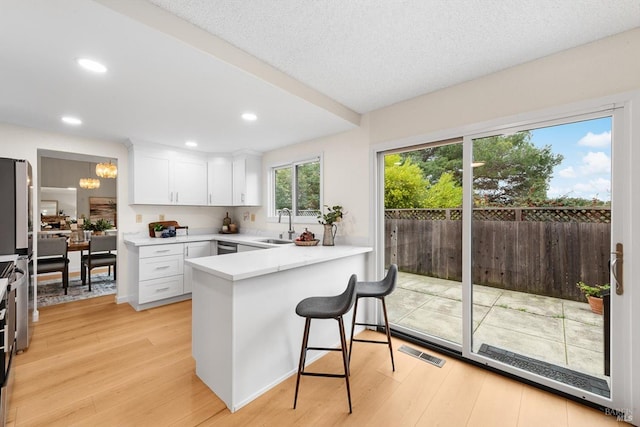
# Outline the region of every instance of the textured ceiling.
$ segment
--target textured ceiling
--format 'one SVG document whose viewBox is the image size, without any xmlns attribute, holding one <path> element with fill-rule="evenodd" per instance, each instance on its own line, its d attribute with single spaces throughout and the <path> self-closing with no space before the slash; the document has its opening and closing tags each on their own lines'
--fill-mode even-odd
<svg viewBox="0 0 640 427">
<path fill-rule="evenodd" d="M 124 141 L 130 139 L 183 147 L 186 140 L 197 140 L 199 151 L 228 152 L 243 149 L 264 151 L 357 128 L 362 113 L 640 26 L 640 0 L 499 0 L 274 0 L 138 0 L 134 1 L 114 0 L 0 0 L 0 122 L 91 138 Z M 103 75 L 92 75 L 78 68 L 74 61 L 83 55 L 105 62 L 110 71 Z M 61 115 L 78 115 L 84 123 L 73 128 L 60 123 Z M 258 121 L 243 123 L 239 115 L 247 110 L 257 113 Z"/>
<path fill-rule="evenodd" d="M 363 113 L 422 94 L 430 92 L 640 26 L 640 0 L 476 0 L 316 0 L 241 1 L 219 0 L 149 0 L 157 5 L 216 35 L 358 112 Z"/>
</svg>

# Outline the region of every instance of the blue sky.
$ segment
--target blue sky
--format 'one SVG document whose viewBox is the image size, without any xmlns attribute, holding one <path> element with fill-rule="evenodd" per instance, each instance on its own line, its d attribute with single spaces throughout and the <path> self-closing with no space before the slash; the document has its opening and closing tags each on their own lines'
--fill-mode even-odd
<svg viewBox="0 0 640 427">
<path fill-rule="evenodd" d="M 553 153 L 564 155 L 563 163 L 555 167 L 548 192 L 548 198 L 565 197 L 597 198 L 608 202 L 611 197 L 611 133 L 612 119 L 608 117 L 598 119 L 532 130 L 532 143 L 539 147 L 551 145 Z"/>
</svg>

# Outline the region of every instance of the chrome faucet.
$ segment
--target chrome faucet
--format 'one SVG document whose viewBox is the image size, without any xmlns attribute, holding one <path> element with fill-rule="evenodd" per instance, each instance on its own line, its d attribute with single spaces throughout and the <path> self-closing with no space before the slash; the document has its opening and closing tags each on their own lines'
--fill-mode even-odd
<svg viewBox="0 0 640 427">
<path fill-rule="evenodd" d="M 295 230 L 293 229 L 292 222 L 292 214 L 291 210 L 287 208 L 284 208 L 279 211 L 279 218 L 278 222 L 280 223 L 281 222 L 282 212 L 286 212 L 289 218 L 289 228 L 288 232 L 289 240 L 293 240 L 293 236 L 295 235 Z"/>
</svg>

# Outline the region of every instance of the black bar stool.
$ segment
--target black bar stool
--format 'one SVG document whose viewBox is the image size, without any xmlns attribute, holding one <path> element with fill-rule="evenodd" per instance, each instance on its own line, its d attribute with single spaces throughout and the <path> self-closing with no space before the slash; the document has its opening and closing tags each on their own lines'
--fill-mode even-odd
<svg viewBox="0 0 640 427">
<path fill-rule="evenodd" d="M 351 309 L 355 301 L 355 290 L 357 281 L 357 277 L 354 273 L 350 278 L 346 290 L 341 294 L 336 296 L 320 297 L 310 297 L 303 300 L 296 306 L 296 313 L 300 316 L 306 318 L 296 384 L 294 403 L 293 408 L 296 408 L 300 379 L 301 375 L 340 378 L 345 378 L 347 393 L 349 404 L 349 414 L 352 410 L 349 380 L 349 365 L 347 353 L 347 346 L 343 319 L 343 315 Z M 308 347 L 309 332 L 311 319 L 331 319 L 332 317 L 338 321 L 341 343 L 341 348 Z M 344 374 L 305 372 L 305 368 L 306 352 L 309 350 L 341 351 L 342 353 L 344 368 Z"/>
<path fill-rule="evenodd" d="M 395 367 L 389 326 L 386 306 L 385 297 L 393 292 L 396 286 L 398 269 L 396 264 L 391 264 L 385 277 L 383 280 L 374 282 L 357 282 L 356 289 L 356 297 L 355 306 L 353 311 L 353 315 L 349 353 L 349 362 L 351 357 L 353 342 L 363 342 L 381 344 L 388 344 L 391 358 L 392 370 L 395 371 Z M 356 322 L 356 317 L 359 298 L 376 298 L 381 301 L 384 315 L 384 323 L 387 339 L 386 341 L 358 339 L 353 338 L 355 326 L 357 325 L 374 327 L 378 328 L 381 325 L 368 323 L 360 323 Z"/>
</svg>

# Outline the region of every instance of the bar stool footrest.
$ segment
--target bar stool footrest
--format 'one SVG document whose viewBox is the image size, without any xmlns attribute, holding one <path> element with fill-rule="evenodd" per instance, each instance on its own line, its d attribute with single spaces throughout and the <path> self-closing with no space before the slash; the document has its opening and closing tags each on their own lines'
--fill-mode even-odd
<svg viewBox="0 0 640 427">
<path fill-rule="evenodd" d="M 335 348 L 317 347 L 306 347 L 306 350 L 325 351 L 341 351 L 343 350 L 339 348 Z"/>
<path fill-rule="evenodd" d="M 389 344 L 389 341 L 368 340 L 364 339 L 359 339 L 353 338 L 352 341 L 355 342 L 375 343 L 378 344 Z"/>
<path fill-rule="evenodd" d="M 345 374 L 322 373 L 312 372 L 301 372 L 300 375 L 307 376 L 325 377 L 338 378 L 345 378 Z"/>
</svg>

